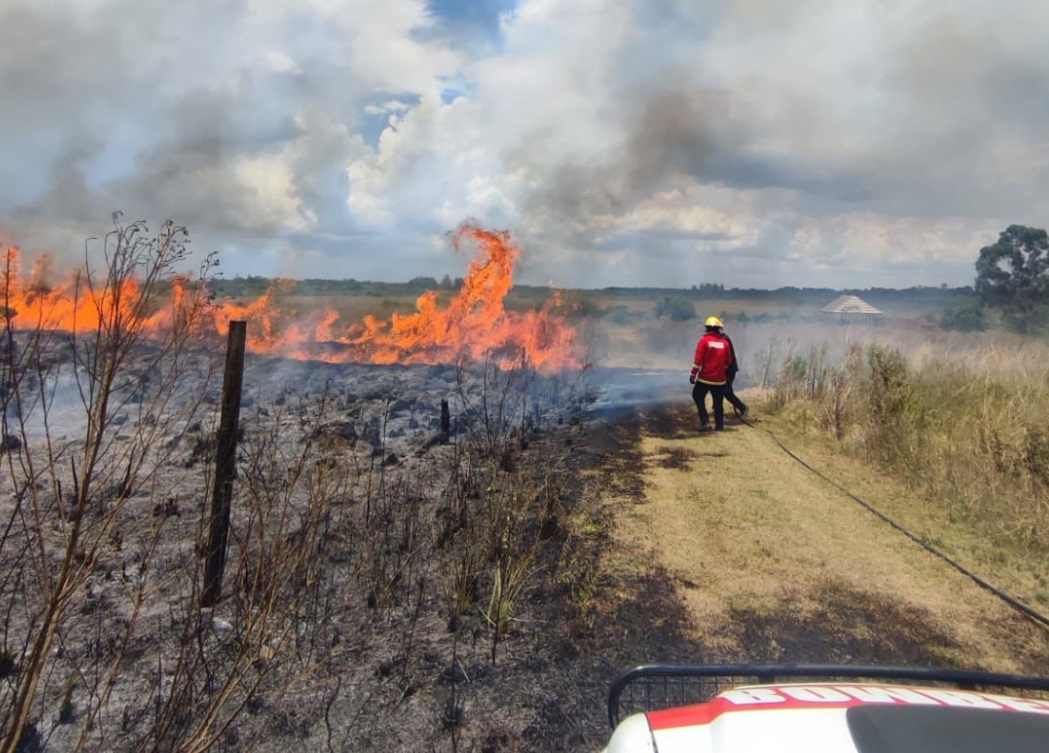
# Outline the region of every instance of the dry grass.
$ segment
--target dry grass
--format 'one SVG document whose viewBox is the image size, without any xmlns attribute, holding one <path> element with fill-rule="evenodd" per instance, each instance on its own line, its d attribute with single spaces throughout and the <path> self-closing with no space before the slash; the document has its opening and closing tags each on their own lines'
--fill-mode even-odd
<svg viewBox="0 0 1049 753">
<path fill-rule="evenodd" d="M 610 677 L 630 663 L 736 656 L 805 659 L 896 657 L 951 661 L 974 655 L 999 668 L 1033 666 L 1009 641 L 994 643 L 976 623 L 1010 624 L 980 602 L 950 604 L 955 582 L 943 574 L 914 586 L 925 565 L 879 535 L 864 536 L 859 521 L 818 488 L 779 467 L 773 447 L 739 444 L 750 435 L 728 432 L 718 447 L 690 435 L 688 409 L 662 435 L 658 422 L 645 424 L 658 439 L 641 444 L 639 423 L 629 415 L 592 431 L 564 413 L 582 400 L 574 382 L 462 363 L 456 373 L 458 437 L 391 466 L 384 451 L 357 443 L 332 422 L 332 404 L 347 397 L 299 386 L 245 429 L 224 598 L 214 610 L 200 608 L 200 561 L 213 426 L 199 424 L 205 395 L 173 391 L 185 369 L 206 373 L 214 362 L 178 341 L 137 351 L 119 321 L 82 351 L 113 357 L 81 362 L 89 430 L 84 436 L 64 437 L 65 427 L 45 423 L 43 437 L 17 422 L 5 426 L 4 537 L 0 545 L 0 593 L 5 611 L 0 678 L 4 749 L 168 751 L 286 749 L 359 750 L 379 740 L 391 751 L 595 749 L 604 737 L 602 701 Z M 781 345 L 807 359 L 782 416 L 824 417 L 829 389 L 845 444 L 865 436 L 845 369 L 835 370 L 836 345 L 811 358 L 813 332 L 752 324 L 733 331 L 754 384 L 762 363 L 782 362 Z M 649 321 L 597 338 L 607 355 L 633 365 L 688 365 L 696 328 Z M 56 364 L 23 356 L 48 352 L 36 346 L 4 351 L 5 401 L 36 394 L 44 414 Z M 1003 424 L 984 444 L 1000 448 L 1001 464 L 1038 482 L 1034 434 L 1007 435 Z M 622 508 L 637 514 L 652 530 L 615 532 Z M 1030 363 L 1027 380 L 1005 385 L 1012 395 L 1033 394 L 1038 362 Z M 697 473 L 732 478 L 740 500 Z M 826 329 L 847 354 L 851 329 Z M 888 620 L 905 639 L 875 634 Z M 125 428 L 111 419 L 131 409 L 136 417 Z M 344 302 L 347 317 L 358 318 L 358 303 Z M 404 300 L 377 303 L 404 310 Z M 1018 417 L 1031 403 L 1009 407 Z M 28 410 L 4 410 L 20 420 Z"/>
<path fill-rule="evenodd" d="M 1037 673 L 1049 652 L 1044 632 L 870 514 L 786 455 L 761 428 L 736 425 L 721 434 L 687 432 L 695 423 L 694 412 L 684 405 L 674 409 L 657 409 L 650 418 L 641 447 L 645 457 L 646 503 L 623 514 L 618 532 L 624 551 L 635 551 L 636 562 L 665 567 L 689 606 L 696 661 L 800 661 L 937 665 Z M 918 523 L 924 511 L 906 485 L 865 464 L 816 450 L 818 445 L 799 445 L 791 434 L 789 440 L 837 481 L 895 515 L 910 508 L 906 523 Z M 687 469 L 664 463 L 664 457 L 691 457 Z M 1030 582 L 1019 578 L 1006 583 L 1023 597 Z M 663 410 L 680 411 L 681 421 L 668 421 L 656 415 Z"/>
<path fill-rule="evenodd" d="M 790 357 L 776 376 L 774 396 L 770 404 L 795 431 L 832 438 L 840 450 L 876 464 L 907 483 L 941 517 L 946 530 L 969 530 L 973 539 L 988 543 L 980 557 L 992 565 L 1019 561 L 1042 585 L 1035 596 L 1042 604 L 1049 604 L 1049 590 L 1040 574 L 1049 555 L 1049 375 L 1049 348 L 1042 342 L 997 333 L 918 345 L 908 350 L 876 344 L 854 345 L 845 357 L 834 359 L 818 348 Z"/>
</svg>

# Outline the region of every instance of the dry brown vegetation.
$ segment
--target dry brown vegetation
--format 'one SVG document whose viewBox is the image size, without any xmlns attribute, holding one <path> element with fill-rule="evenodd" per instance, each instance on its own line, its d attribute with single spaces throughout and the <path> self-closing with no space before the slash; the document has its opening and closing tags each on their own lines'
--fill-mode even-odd
<svg viewBox="0 0 1049 753">
<path fill-rule="evenodd" d="M 285 749 L 291 745 L 320 750 L 552 750 L 571 745 L 594 748 L 604 736 L 603 695 L 614 672 L 641 655 L 652 631 L 624 641 L 610 608 L 636 626 L 655 609 L 674 614 L 669 588 L 640 586 L 646 571 L 609 580 L 598 570 L 614 508 L 639 493 L 635 467 L 622 466 L 636 435 L 613 427 L 593 434 L 579 411 L 587 399 L 578 376 L 542 377 L 526 368 L 503 372 L 486 361 L 447 367 L 456 425 L 446 445 L 437 433 L 408 452 L 388 441 L 385 419 L 363 421 L 358 399 L 326 371 L 292 368 L 279 395 L 242 419 L 229 553 L 221 599 L 215 607 L 201 607 L 203 545 L 208 527 L 220 351 L 189 335 L 205 301 L 191 298 L 165 341 L 145 340 L 136 324 L 144 311 L 167 305 L 163 292 L 184 252 L 182 230 L 168 225 L 155 237 L 134 225 L 120 226 L 105 239 L 107 268 L 88 272 L 102 325 L 89 335 L 6 329 L 3 353 L 3 537 L 0 541 L 0 592 L 5 628 L 0 653 L 0 730 L 4 751 L 75 750 L 180 751 Z M 387 406 L 415 404 L 410 381 L 372 398 Z M 146 275 L 136 307 L 113 305 L 126 281 Z M 248 359 L 248 375 L 281 369 L 272 359 Z M 670 623 L 659 642 L 669 646 L 679 635 Z"/>
<path fill-rule="evenodd" d="M 866 583 L 843 547 L 809 547 L 804 532 L 831 542 L 842 531 L 834 499 L 817 496 L 782 467 L 777 448 L 751 442 L 757 431 L 738 426 L 719 446 L 695 436 L 684 377 L 695 329 L 649 319 L 637 326 L 594 327 L 596 354 L 615 364 L 682 369 L 681 401 L 655 408 L 591 415 L 589 374 L 544 378 L 528 369 L 501 371 L 484 361 L 443 368 L 457 423 L 447 444 L 435 432 L 406 450 L 388 435 L 394 406 L 418 404 L 413 371 L 352 391 L 320 369 L 288 370 L 286 387 L 243 421 L 224 596 L 214 608 L 201 607 L 202 560 L 212 476 L 220 352 L 190 336 L 194 302 L 165 341 L 144 341 L 134 327 L 135 313 L 115 308 L 91 336 L 5 330 L 3 351 L 0 597 L 5 628 L 0 651 L 0 732 L 4 751 L 232 751 L 249 750 L 540 751 L 597 749 L 607 736 L 603 702 L 609 681 L 622 669 L 640 662 L 750 659 L 943 662 L 1029 669 L 1048 655 L 1029 631 L 982 603 L 960 620 L 942 593 L 958 585 L 904 551 L 889 563 L 858 517 L 842 525 L 869 541 L 863 566 L 885 574 L 878 589 Z M 751 385 L 776 378 L 783 430 L 818 426 L 858 453 L 862 442 L 931 425 L 873 420 L 907 405 L 922 367 L 907 364 L 901 402 L 858 403 L 867 380 L 898 372 L 897 360 L 833 362 L 834 347 L 811 350 L 812 330 L 785 333 L 780 325 L 734 327 Z M 122 280 L 145 277 L 143 306 L 159 307 L 183 249 L 180 229 L 168 226 L 156 237 L 130 225 L 107 237 L 108 257 L 94 284 L 116 292 Z M 1042 499 L 1033 422 L 1026 434 L 988 425 L 985 443 L 1024 484 L 1017 501 Z M 1028 383 L 987 380 L 993 394 L 1042 394 Z M 721 495 L 711 473 L 730 473 L 736 496 Z M 253 357 L 247 373 L 274 373 L 285 366 Z M 365 421 L 362 392 L 386 411 Z M 860 473 L 852 479 L 862 489 L 885 486 Z M 1016 403 L 1013 418 L 1025 421 L 1033 404 Z M 864 448 L 862 455 L 886 463 L 891 459 Z M 975 380 L 950 383 L 955 394 Z M 942 454 L 908 462 L 943 462 Z"/>
<path fill-rule="evenodd" d="M 1049 350 L 1042 341 L 991 333 L 910 346 L 900 341 L 852 343 L 845 357 L 831 358 L 822 347 L 793 353 L 777 375 L 771 404 L 796 432 L 828 438 L 838 450 L 876 464 L 907 483 L 925 511 L 924 534 L 936 540 L 966 537 L 979 543 L 979 560 L 990 566 L 1007 566 L 1024 571 L 1038 603 L 1049 607 L 1049 593 L 1044 574 L 1049 563 L 1049 428 Z"/>
<path fill-rule="evenodd" d="M 623 515 L 616 532 L 622 551 L 663 565 L 677 584 L 692 617 L 690 628 L 698 658 L 707 661 L 757 661 L 907 664 L 1039 674 L 1049 654 L 1049 633 L 914 543 L 783 452 L 767 430 L 782 436 L 811 463 L 840 484 L 907 524 L 916 524 L 924 513 L 905 483 L 871 467 L 828 451 L 815 442 L 803 443 L 780 418 L 761 414 L 749 425 L 731 422 L 723 435 L 698 434 L 693 411 L 666 406 L 649 410 L 641 427 L 648 503 Z M 1012 578 L 1001 583 L 1026 600 L 1034 595 Z M 963 538 L 965 527 L 957 523 L 944 537 Z M 969 551 L 958 550 L 973 567 Z"/>
</svg>

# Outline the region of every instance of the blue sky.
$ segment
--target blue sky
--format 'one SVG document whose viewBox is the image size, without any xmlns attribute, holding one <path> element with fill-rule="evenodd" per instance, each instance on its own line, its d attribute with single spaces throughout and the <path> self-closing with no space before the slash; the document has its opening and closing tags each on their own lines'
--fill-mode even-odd
<svg viewBox="0 0 1049 753">
<path fill-rule="evenodd" d="M 1049 57 L 1043 53 L 1049 6 L 1035 0 L 796 0 L 477 0 L 199 0 L 178 4 L 160 0 L 7 0 L 0 10 L 0 233 L 32 255 L 46 250 L 70 265 L 80 260 L 84 238 L 105 232 L 113 209 L 158 224 L 169 217 L 189 227 L 198 251 L 219 250 L 224 274 L 402 280 L 463 274 L 468 259 L 449 248 L 446 233 L 466 219 L 511 231 L 524 251 L 519 281 L 577 287 L 718 283 L 739 287 L 965 285 L 972 281 L 975 257 L 1007 224 L 1049 225 Z"/>
<path fill-rule="evenodd" d="M 431 0 L 427 4 L 428 8 L 440 21 L 446 27 L 463 29 L 468 36 L 475 36 L 488 41 L 497 43 L 501 35 L 500 30 L 502 18 L 516 7 L 514 0 Z"/>
</svg>

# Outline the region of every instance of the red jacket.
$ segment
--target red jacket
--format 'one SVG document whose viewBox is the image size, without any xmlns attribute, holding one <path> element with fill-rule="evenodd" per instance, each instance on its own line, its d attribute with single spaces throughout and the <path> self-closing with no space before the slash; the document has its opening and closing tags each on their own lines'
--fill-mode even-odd
<svg viewBox="0 0 1049 753">
<path fill-rule="evenodd" d="M 722 385 L 727 381 L 726 371 L 734 362 L 733 350 L 730 343 L 726 337 L 720 333 L 714 332 L 708 332 L 698 342 L 691 374 L 694 380 L 709 384 Z"/>
</svg>

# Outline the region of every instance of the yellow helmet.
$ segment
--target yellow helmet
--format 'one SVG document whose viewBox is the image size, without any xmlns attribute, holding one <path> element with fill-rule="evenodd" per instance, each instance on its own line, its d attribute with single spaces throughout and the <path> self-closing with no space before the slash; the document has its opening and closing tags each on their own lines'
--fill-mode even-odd
<svg viewBox="0 0 1049 753">
<path fill-rule="evenodd" d="M 705 326 L 709 328 L 723 328 L 723 323 L 719 318 L 711 316 L 705 320 Z"/>
</svg>

